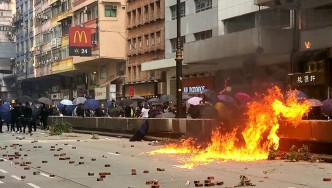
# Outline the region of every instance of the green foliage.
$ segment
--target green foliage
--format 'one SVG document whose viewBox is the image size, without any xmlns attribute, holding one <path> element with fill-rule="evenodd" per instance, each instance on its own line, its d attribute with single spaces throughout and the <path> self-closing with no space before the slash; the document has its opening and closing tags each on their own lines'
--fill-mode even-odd
<svg viewBox="0 0 332 188">
<path fill-rule="evenodd" d="M 233 187 L 237 187 L 252 186 L 256 186 L 256 185 L 251 183 L 250 181 L 246 176 L 242 175 L 240 177 L 240 181 L 238 185 L 237 185 Z"/>
<path fill-rule="evenodd" d="M 302 147 L 298 149 L 298 153 L 299 153 L 301 159 L 304 160 L 310 160 L 311 158 L 311 156 L 310 151 L 308 146 L 303 144 L 303 145 Z"/>
<path fill-rule="evenodd" d="M 304 145 L 296 151 L 296 146 L 294 145 L 290 148 L 290 152 L 288 156 L 288 160 L 289 162 L 293 162 L 301 160 L 310 160 L 311 158 L 311 153 L 310 155 L 309 147 L 306 145 Z"/>
<path fill-rule="evenodd" d="M 109 113 L 110 117 L 119 117 L 121 114 L 121 108 L 117 107 L 114 107 L 109 109 Z"/>
<path fill-rule="evenodd" d="M 269 147 L 268 161 L 269 160 L 274 160 L 276 157 L 277 150 L 275 148 L 275 143 L 272 143 Z"/>
<path fill-rule="evenodd" d="M 64 123 L 57 123 L 53 125 L 49 126 L 49 134 L 50 136 L 57 135 L 62 135 L 62 133 L 68 133 L 72 132 L 73 128 L 71 123 L 67 122 L 62 122 Z"/>
<path fill-rule="evenodd" d="M 90 139 L 99 139 L 98 135 L 93 133 L 92 134 L 92 138 Z"/>
</svg>

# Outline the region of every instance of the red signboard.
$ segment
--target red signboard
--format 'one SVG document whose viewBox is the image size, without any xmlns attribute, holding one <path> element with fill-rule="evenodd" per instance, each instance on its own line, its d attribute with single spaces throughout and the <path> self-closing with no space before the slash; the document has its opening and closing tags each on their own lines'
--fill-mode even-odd
<svg viewBox="0 0 332 188">
<path fill-rule="evenodd" d="M 70 27 L 69 30 L 69 46 L 80 47 L 90 47 L 92 46 L 91 37 L 91 28 L 79 27 Z"/>
<path fill-rule="evenodd" d="M 129 96 L 133 97 L 135 93 L 135 89 L 134 86 L 129 86 Z"/>
</svg>

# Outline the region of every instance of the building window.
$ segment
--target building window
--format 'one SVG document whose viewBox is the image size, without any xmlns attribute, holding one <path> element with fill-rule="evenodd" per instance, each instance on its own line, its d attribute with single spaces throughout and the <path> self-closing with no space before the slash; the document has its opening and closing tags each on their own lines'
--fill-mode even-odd
<svg viewBox="0 0 332 188">
<path fill-rule="evenodd" d="M 95 6 L 94 6 L 87 10 L 87 15 L 88 21 L 91 20 L 96 19 L 98 16 L 98 9 L 96 4 Z"/>
<path fill-rule="evenodd" d="M 107 74 L 108 68 L 107 70 L 107 65 L 102 65 L 100 68 L 100 79 L 106 79 L 107 78 Z"/>
<path fill-rule="evenodd" d="M 139 48 L 142 48 L 142 38 L 140 37 L 138 37 Z"/>
<path fill-rule="evenodd" d="M 116 17 L 117 15 L 117 6 L 111 5 L 105 5 L 105 17 Z"/>
<path fill-rule="evenodd" d="M 157 32 L 156 33 L 156 41 L 157 45 L 160 45 L 161 43 L 161 32 L 159 31 Z"/>
<path fill-rule="evenodd" d="M 175 20 L 177 17 L 177 5 L 174 5 L 170 7 L 171 11 L 172 20 Z M 183 17 L 185 16 L 185 2 L 182 2 L 180 5 L 180 16 Z"/>
<path fill-rule="evenodd" d="M 241 31 L 253 28 L 255 27 L 255 13 L 251 13 L 249 14 L 248 14 L 232 18 L 224 20 L 225 29 L 225 33 L 229 33 Z"/>
<path fill-rule="evenodd" d="M 212 0 L 197 0 L 195 1 L 196 9 L 196 13 L 199 12 L 207 10 L 212 8 Z"/>
<path fill-rule="evenodd" d="M 148 48 L 149 45 L 149 36 L 147 35 L 145 35 L 145 43 Z"/>
<path fill-rule="evenodd" d="M 129 51 L 133 50 L 132 49 L 132 47 L 131 40 L 128 40 L 128 43 Z"/>
<path fill-rule="evenodd" d="M 172 53 L 176 52 L 177 48 L 177 38 L 174 38 L 170 40 L 172 49 Z M 181 44 L 181 48 L 183 49 L 183 45 L 185 42 L 185 36 L 182 36 L 180 40 Z"/>
<path fill-rule="evenodd" d="M 194 34 L 195 38 L 196 41 L 201 40 L 208 39 L 206 38 L 211 38 L 212 36 L 212 30 L 209 30 L 200 32 Z"/>
</svg>

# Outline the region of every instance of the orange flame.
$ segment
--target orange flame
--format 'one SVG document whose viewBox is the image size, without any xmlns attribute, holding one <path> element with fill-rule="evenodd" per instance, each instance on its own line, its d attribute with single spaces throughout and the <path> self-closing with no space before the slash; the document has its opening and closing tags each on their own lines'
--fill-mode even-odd
<svg viewBox="0 0 332 188">
<path fill-rule="evenodd" d="M 290 97 L 283 104 L 283 95 L 278 87 L 274 87 L 268 90 L 268 94 L 259 101 L 255 101 L 248 105 L 249 109 L 248 111 L 249 121 L 242 133 L 244 144 L 240 145 L 237 135 L 238 128 L 233 129 L 231 133 L 222 134 L 220 128 L 218 128 L 212 132 L 211 141 L 205 149 L 200 149 L 200 146 L 195 146 L 194 139 L 190 138 L 186 140 L 182 140 L 180 144 L 168 144 L 161 149 L 150 152 L 151 155 L 158 154 L 175 154 L 186 155 L 178 159 L 182 165 L 178 166 L 181 168 L 192 168 L 198 165 L 202 165 L 207 164 L 216 160 L 221 160 L 225 161 L 229 160 L 240 161 L 249 161 L 264 160 L 268 158 L 268 148 L 272 143 L 277 150 L 279 146 L 279 138 L 277 134 L 279 127 L 279 120 L 282 119 L 292 122 L 294 125 L 298 124 L 304 114 L 308 112 L 310 108 L 310 104 L 306 99 L 302 102 L 297 101 L 294 94 L 291 93 Z"/>
</svg>

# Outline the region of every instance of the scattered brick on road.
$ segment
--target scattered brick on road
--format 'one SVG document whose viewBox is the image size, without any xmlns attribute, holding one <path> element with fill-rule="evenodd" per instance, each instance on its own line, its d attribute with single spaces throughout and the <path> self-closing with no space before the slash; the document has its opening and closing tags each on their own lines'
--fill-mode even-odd
<svg viewBox="0 0 332 188">
<path fill-rule="evenodd" d="M 323 181 L 331 181 L 331 178 L 323 178 Z"/>
<path fill-rule="evenodd" d="M 110 167 L 112 165 L 108 164 L 105 164 L 105 167 Z"/>
</svg>

